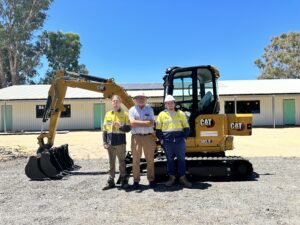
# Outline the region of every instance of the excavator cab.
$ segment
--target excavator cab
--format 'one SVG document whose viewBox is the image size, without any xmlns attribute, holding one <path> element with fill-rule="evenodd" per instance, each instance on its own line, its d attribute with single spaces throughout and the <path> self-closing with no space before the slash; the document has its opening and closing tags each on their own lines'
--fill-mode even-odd
<svg viewBox="0 0 300 225">
<path fill-rule="evenodd" d="M 168 68 L 164 77 L 164 95 L 172 95 L 176 100 L 176 108 L 179 109 L 185 113 L 189 121 L 190 127 L 191 129 L 190 136 L 194 137 L 196 133 L 195 130 L 195 121 L 196 117 L 202 114 L 219 114 L 219 102 L 217 90 L 217 80 L 219 76 L 219 73 L 217 69 L 211 66 L 195 66 L 193 67 L 186 67 L 182 68 L 178 67 Z"/>
</svg>

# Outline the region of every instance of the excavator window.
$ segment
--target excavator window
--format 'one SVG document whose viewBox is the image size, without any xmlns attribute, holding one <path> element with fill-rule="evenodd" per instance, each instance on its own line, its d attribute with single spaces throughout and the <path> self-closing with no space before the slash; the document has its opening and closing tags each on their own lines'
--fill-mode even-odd
<svg viewBox="0 0 300 225">
<path fill-rule="evenodd" d="M 174 87 L 173 91 L 173 95 L 177 102 L 179 107 L 184 111 L 189 111 L 189 113 L 192 109 L 193 99 L 192 79 L 192 78 L 188 76 L 184 76 L 184 77 L 175 78 L 173 83 Z"/>
<path fill-rule="evenodd" d="M 195 119 L 198 115 L 203 114 L 214 114 L 218 113 L 218 106 L 217 87 L 215 75 L 213 70 L 208 66 L 202 66 L 204 67 L 199 67 L 181 68 L 177 67 L 173 69 L 169 72 L 169 76 L 165 80 L 165 94 L 169 94 L 173 95 L 176 100 L 176 107 L 181 110 L 186 114 L 190 124 L 191 130 L 190 136 L 195 136 Z"/>
</svg>

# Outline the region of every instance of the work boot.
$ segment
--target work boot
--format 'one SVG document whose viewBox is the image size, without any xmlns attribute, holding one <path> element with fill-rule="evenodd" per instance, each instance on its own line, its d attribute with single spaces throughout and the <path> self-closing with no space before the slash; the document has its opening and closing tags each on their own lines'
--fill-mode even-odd
<svg viewBox="0 0 300 225">
<path fill-rule="evenodd" d="M 149 181 L 149 187 L 152 188 L 156 188 L 156 182 L 154 181 Z"/>
<path fill-rule="evenodd" d="M 128 182 L 128 181 L 127 177 L 122 177 L 120 180 L 121 187 L 127 189 L 129 187 Z"/>
<path fill-rule="evenodd" d="M 186 176 L 182 176 L 179 178 L 179 182 L 183 185 L 188 188 L 191 188 L 192 187 L 192 183 L 191 183 L 187 180 Z"/>
<path fill-rule="evenodd" d="M 109 178 L 107 182 L 105 187 L 102 188 L 102 190 L 107 190 L 115 187 L 115 184 L 114 179 L 110 178 Z"/>
<path fill-rule="evenodd" d="M 139 182 L 134 182 L 133 185 L 133 189 L 136 190 L 140 189 L 140 187 Z"/>
<path fill-rule="evenodd" d="M 170 174 L 169 179 L 165 184 L 165 186 L 169 187 L 173 185 L 174 185 L 175 181 L 176 181 L 176 177 L 172 175 L 171 176 Z"/>
</svg>

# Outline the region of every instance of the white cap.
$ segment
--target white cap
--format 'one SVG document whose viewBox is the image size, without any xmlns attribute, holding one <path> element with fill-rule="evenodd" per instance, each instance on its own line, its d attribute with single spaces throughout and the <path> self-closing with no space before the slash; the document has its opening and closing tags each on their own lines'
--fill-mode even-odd
<svg viewBox="0 0 300 225">
<path fill-rule="evenodd" d="M 146 99 L 146 96 L 144 92 L 137 92 L 134 96 L 133 98 L 135 99 L 136 98 L 141 97 L 145 97 Z"/>
<path fill-rule="evenodd" d="M 167 95 L 165 98 L 164 102 L 168 102 L 173 101 L 175 102 L 175 98 L 171 95 Z"/>
</svg>

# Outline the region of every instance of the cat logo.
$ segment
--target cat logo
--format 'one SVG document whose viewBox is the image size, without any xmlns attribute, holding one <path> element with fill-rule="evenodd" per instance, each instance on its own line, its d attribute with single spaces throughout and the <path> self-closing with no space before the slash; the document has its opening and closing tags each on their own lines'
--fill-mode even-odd
<svg viewBox="0 0 300 225">
<path fill-rule="evenodd" d="M 230 124 L 230 128 L 233 130 L 237 130 L 240 131 L 244 129 L 245 127 L 243 123 L 239 122 L 234 122 Z"/>
<path fill-rule="evenodd" d="M 214 120 L 209 118 L 204 118 L 206 119 L 200 119 L 200 126 L 203 127 L 213 127 L 215 123 L 214 124 Z"/>
<path fill-rule="evenodd" d="M 99 85 L 97 85 L 97 90 L 101 91 L 105 91 L 105 86 L 101 84 Z"/>
</svg>

